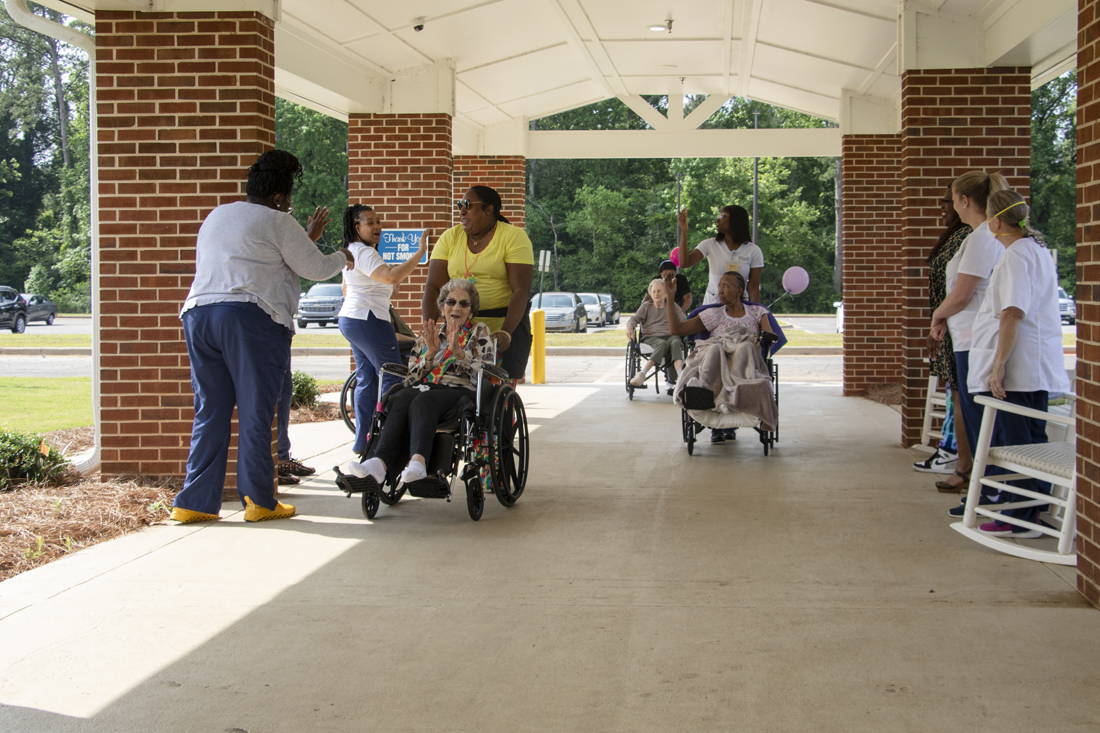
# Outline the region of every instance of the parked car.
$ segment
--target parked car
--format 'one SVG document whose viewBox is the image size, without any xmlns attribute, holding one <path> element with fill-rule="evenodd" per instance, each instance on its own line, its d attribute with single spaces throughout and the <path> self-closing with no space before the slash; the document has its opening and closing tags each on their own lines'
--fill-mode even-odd
<svg viewBox="0 0 1100 733">
<path fill-rule="evenodd" d="M 839 301 L 832 304 L 837 309 L 836 314 L 836 333 L 843 333 L 844 329 L 844 319 L 843 302 Z"/>
<path fill-rule="evenodd" d="M 0 328 L 7 327 L 14 333 L 23 333 L 26 327 L 27 319 L 27 304 L 15 289 L 0 285 Z"/>
<path fill-rule="evenodd" d="M 37 321 L 44 321 L 48 325 L 52 325 L 58 313 L 57 305 L 44 296 L 24 293 L 21 296 L 27 304 L 27 318 L 28 322 Z"/>
<path fill-rule="evenodd" d="M 585 307 L 588 321 L 598 327 L 605 325 L 610 319 L 606 316 L 604 304 L 596 293 L 579 293 L 578 296 Z"/>
<path fill-rule="evenodd" d="M 337 283 L 316 283 L 299 300 L 297 316 L 297 322 L 298 328 L 304 329 L 311 323 L 316 323 L 322 327 L 338 323 L 338 315 L 343 303 L 341 284 Z"/>
<path fill-rule="evenodd" d="M 608 323 L 620 324 L 621 319 L 620 304 L 610 293 L 598 293 L 600 299 L 604 304 L 605 311 Z"/>
<path fill-rule="evenodd" d="M 1075 301 L 1069 297 L 1063 288 L 1059 287 L 1059 307 L 1061 319 L 1063 323 L 1074 324 L 1076 320 L 1076 314 Z"/>
<path fill-rule="evenodd" d="M 531 301 L 533 308 L 541 308 L 545 313 L 545 330 L 550 331 L 569 331 L 577 333 L 587 331 L 588 322 L 586 308 L 576 293 L 550 292 L 534 296 Z"/>
</svg>

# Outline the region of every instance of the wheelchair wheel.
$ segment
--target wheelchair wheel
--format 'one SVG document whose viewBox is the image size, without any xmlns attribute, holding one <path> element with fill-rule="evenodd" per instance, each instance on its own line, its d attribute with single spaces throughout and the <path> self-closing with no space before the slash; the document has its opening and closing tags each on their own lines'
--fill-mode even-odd
<svg viewBox="0 0 1100 733">
<path fill-rule="evenodd" d="M 372 519 L 376 516 L 379 506 L 379 496 L 375 494 L 367 492 L 362 493 L 362 502 L 361 500 L 363 514 L 368 519 Z"/>
<path fill-rule="evenodd" d="M 633 345 L 628 344 L 626 355 L 625 373 L 626 375 L 626 389 L 629 400 L 633 399 L 635 388 L 630 382 L 637 372 L 638 366 L 638 361 L 636 357 Z"/>
<path fill-rule="evenodd" d="M 693 418 L 684 409 L 683 413 L 686 424 L 685 427 L 686 434 L 685 439 L 689 456 L 693 455 L 693 449 L 696 438 L 696 425 Z"/>
<path fill-rule="evenodd" d="M 497 391 L 491 411 L 491 421 L 488 427 L 488 444 L 491 476 L 494 490 L 500 503 L 507 508 L 512 507 L 524 491 L 529 465 L 529 441 L 528 428 L 524 406 L 518 394 L 510 386 L 502 386 Z"/>
<path fill-rule="evenodd" d="M 391 506 L 397 504 L 404 495 L 406 491 L 405 485 L 401 483 L 395 486 L 391 484 L 387 481 L 383 486 L 379 497 L 382 503 Z"/>
<path fill-rule="evenodd" d="M 470 518 L 474 521 L 478 521 L 482 516 L 485 504 L 483 487 L 479 478 L 475 476 L 466 482 L 467 505 Z"/>
<path fill-rule="evenodd" d="M 354 396 L 354 392 L 357 384 L 356 376 L 353 371 L 345 382 L 341 390 L 339 408 L 340 414 L 345 424 L 352 433 L 355 433 L 355 425 L 354 421 L 355 417 L 353 400 Z"/>
</svg>

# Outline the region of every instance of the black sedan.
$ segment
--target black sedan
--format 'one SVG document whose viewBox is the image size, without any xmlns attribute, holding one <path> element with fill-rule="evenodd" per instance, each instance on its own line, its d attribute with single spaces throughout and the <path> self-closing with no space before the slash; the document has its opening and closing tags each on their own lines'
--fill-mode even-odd
<svg viewBox="0 0 1100 733">
<path fill-rule="evenodd" d="M 58 309 L 55 303 L 44 296 L 32 294 L 22 294 L 22 297 L 27 304 L 27 318 L 28 322 L 37 321 L 43 321 L 48 325 L 52 325 L 58 313 Z"/>
<path fill-rule="evenodd" d="M 619 302 L 609 293 L 598 293 L 599 299 L 603 302 L 608 324 L 609 323 L 619 324 L 621 319 L 620 306 Z"/>
<path fill-rule="evenodd" d="M 0 286 L 0 327 L 9 328 L 14 333 L 23 333 L 26 327 L 27 319 L 27 307 L 26 303 L 17 291 L 9 287 Z"/>
</svg>

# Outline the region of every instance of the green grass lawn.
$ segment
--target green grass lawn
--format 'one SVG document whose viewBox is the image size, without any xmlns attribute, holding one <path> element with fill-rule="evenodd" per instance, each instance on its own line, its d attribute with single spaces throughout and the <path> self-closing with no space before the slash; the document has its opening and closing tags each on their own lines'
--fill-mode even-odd
<svg viewBox="0 0 1100 733">
<path fill-rule="evenodd" d="M 0 333 L 0 347 L 81 347 L 90 348 L 92 341 L 90 335 L 58 335 L 46 334 L 42 335 L 26 333 L 22 334 L 14 334 L 6 331 Z"/>
<path fill-rule="evenodd" d="M 0 394 L 4 395 L 0 403 L 0 427 L 15 431 L 41 433 L 93 424 L 90 377 L 52 378 L 24 377 L 0 377 Z"/>
</svg>

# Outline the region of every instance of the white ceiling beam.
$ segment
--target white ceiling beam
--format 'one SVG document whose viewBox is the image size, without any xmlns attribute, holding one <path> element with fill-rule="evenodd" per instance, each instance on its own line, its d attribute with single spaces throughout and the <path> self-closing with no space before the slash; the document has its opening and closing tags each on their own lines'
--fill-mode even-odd
<svg viewBox="0 0 1100 733">
<path fill-rule="evenodd" d="M 1076 37 L 1078 4 L 1075 0 L 1044 0 L 1040 2 L 1018 2 L 990 19 L 984 26 L 985 44 L 985 60 L 988 65 L 999 65 L 1030 66 L 1039 59 L 1032 58 L 1037 50 L 1044 58 Z"/>
<path fill-rule="evenodd" d="M 1075 40 L 1045 59 L 1035 64 L 1032 69 L 1032 90 L 1037 89 L 1055 78 L 1077 68 L 1077 44 Z"/>
<path fill-rule="evenodd" d="M 896 17 L 892 16 L 886 16 L 836 4 L 822 0 L 803 0 L 803 1 L 848 14 L 855 15 L 892 24 L 896 22 Z M 940 0 L 941 5 L 945 0 Z"/>
<path fill-rule="evenodd" d="M 756 41 L 759 29 L 763 0 L 747 0 L 742 26 L 740 62 L 738 71 L 739 95 L 743 97 L 748 97 L 754 59 Z"/>
<path fill-rule="evenodd" d="M 725 130 L 700 130 L 669 132 L 645 131 L 528 131 L 526 149 L 528 159 L 678 158 L 683 157 L 835 157 L 841 155 L 841 135 L 839 127 L 810 129 Z"/>
<path fill-rule="evenodd" d="M 816 54 L 803 50 L 757 40 L 757 45 L 767 48 L 770 48 L 797 55 L 860 70 L 870 72 L 874 70 L 869 67 L 845 61 L 832 57 Z"/>
<path fill-rule="evenodd" d="M 886 71 L 891 68 L 896 68 L 898 49 L 898 44 L 895 42 L 888 52 L 882 57 L 874 69 L 865 79 L 858 88 L 858 94 L 866 94 L 871 88 Z"/>
<path fill-rule="evenodd" d="M 723 35 L 722 56 L 720 60 L 720 67 L 722 71 L 722 88 L 725 95 L 731 95 L 732 51 L 735 14 L 735 0 L 726 0 L 724 6 L 724 31 Z"/>
<path fill-rule="evenodd" d="M 663 115 L 647 101 L 639 95 L 626 95 L 618 97 L 655 130 L 666 130 L 670 128 L 669 120 Z"/>
<path fill-rule="evenodd" d="M 569 45 L 574 48 L 591 74 L 593 79 L 605 89 L 609 97 L 619 96 L 626 91 L 620 79 L 617 90 L 610 84 L 568 14 L 561 5 L 561 0 L 543 0 L 544 6 L 560 21 L 560 25 L 567 38 Z"/>
</svg>

